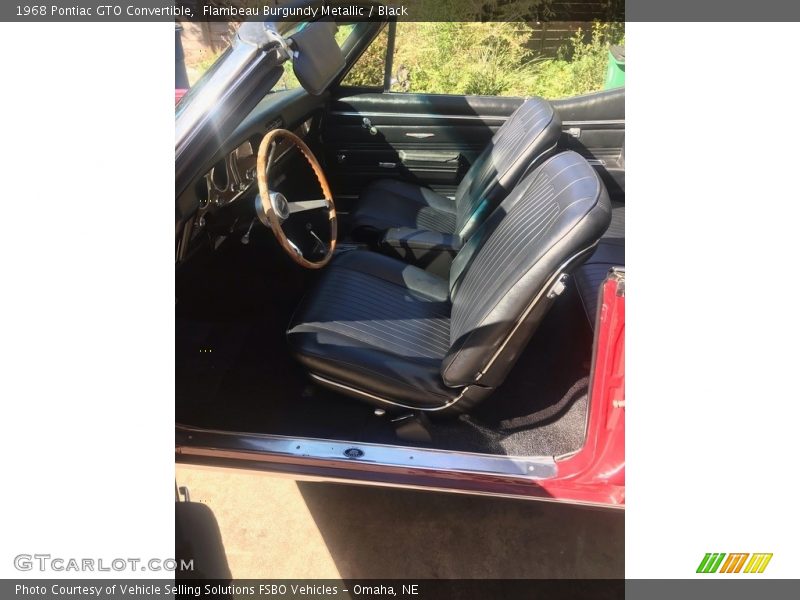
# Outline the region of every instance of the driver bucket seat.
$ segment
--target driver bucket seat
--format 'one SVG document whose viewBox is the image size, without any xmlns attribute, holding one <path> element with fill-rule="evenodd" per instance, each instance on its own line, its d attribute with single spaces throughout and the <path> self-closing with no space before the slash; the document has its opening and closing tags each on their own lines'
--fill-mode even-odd
<svg viewBox="0 0 800 600">
<path fill-rule="evenodd" d="M 505 122 L 467 172 L 456 191 L 454 200 L 443 196 L 428 188 L 397 180 L 385 179 L 374 181 L 365 188 L 360 197 L 359 204 L 352 217 L 352 231 L 356 239 L 373 242 L 379 240 L 383 232 L 391 228 L 407 228 L 427 230 L 456 236 L 458 243 L 466 240 L 479 225 L 506 196 L 523 175 L 554 152 L 561 134 L 561 122 L 552 105 L 542 98 L 534 97 L 526 100 Z"/>
<path fill-rule="evenodd" d="M 323 273 L 314 290 L 303 300 L 286 335 L 293 352 L 318 383 L 384 408 L 435 411 L 442 415 L 464 412 L 493 392 L 503 381 L 556 296 L 563 291 L 566 275 L 582 263 L 591 253 L 612 219 L 609 197 L 595 170 L 577 153 L 567 152 L 553 156 L 523 179 L 475 233 L 454 259 L 448 280 L 387 256 L 359 249 L 337 255 Z"/>
</svg>

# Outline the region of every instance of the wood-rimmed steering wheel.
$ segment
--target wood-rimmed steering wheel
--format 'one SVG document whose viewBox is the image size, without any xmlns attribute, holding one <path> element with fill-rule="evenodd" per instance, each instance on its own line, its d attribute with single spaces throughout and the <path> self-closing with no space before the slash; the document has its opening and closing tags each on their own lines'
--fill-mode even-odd
<svg viewBox="0 0 800 600">
<path fill-rule="evenodd" d="M 280 245 L 298 265 L 311 269 L 323 268 L 331 259 L 336 245 L 337 233 L 336 213 L 332 194 L 326 178 L 316 158 L 303 140 L 293 133 L 284 129 L 273 129 L 265 135 L 259 147 L 257 159 L 257 176 L 259 195 L 256 199 L 256 210 L 259 220 L 271 229 Z M 269 177 L 278 139 L 286 139 L 296 146 L 308 162 L 317 178 L 323 194 L 323 199 L 290 202 L 279 192 L 270 189 Z M 299 246 L 290 240 L 284 231 L 283 224 L 298 212 L 327 208 L 330 227 L 330 237 L 327 244 L 311 232 L 315 239 L 324 249 L 324 256 L 318 260 L 310 260 L 305 257 Z"/>
</svg>

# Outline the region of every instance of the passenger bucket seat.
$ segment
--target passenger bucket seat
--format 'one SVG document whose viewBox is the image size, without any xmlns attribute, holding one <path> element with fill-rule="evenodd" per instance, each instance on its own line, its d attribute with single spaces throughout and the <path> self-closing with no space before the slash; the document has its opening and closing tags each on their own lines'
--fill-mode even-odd
<svg viewBox="0 0 800 600">
<path fill-rule="evenodd" d="M 465 175 L 452 199 L 441 195 L 428 188 L 397 180 L 386 179 L 374 181 L 364 189 L 352 218 L 352 230 L 355 238 L 366 241 L 379 241 L 385 231 L 392 228 L 403 228 L 436 232 L 452 235 L 457 250 L 507 195 L 523 175 L 555 151 L 561 132 L 561 122 L 552 105 L 541 97 L 527 98 L 496 133 Z"/>
<path fill-rule="evenodd" d="M 384 408 L 409 409 L 447 413 L 464 412 L 499 386 L 528 342 L 552 302 L 564 287 L 564 278 L 589 255 L 608 226 L 611 215 L 609 197 L 596 171 L 578 153 L 566 152 L 552 157 L 523 179 L 461 249 L 450 268 L 449 280 L 387 256 L 359 249 L 337 255 L 324 272 L 315 289 L 305 298 L 286 334 L 293 352 L 318 383 Z"/>
</svg>

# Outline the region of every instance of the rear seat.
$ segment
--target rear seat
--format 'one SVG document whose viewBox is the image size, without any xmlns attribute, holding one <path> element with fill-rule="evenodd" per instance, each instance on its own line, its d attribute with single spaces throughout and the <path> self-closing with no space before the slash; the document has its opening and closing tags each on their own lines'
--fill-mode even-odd
<svg viewBox="0 0 800 600">
<path fill-rule="evenodd" d="M 595 327 L 599 290 L 610 268 L 617 266 L 625 266 L 625 207 L 623 202 L 613 202 L 612 207 L 612 221 L 607 231 L 601 239 L 595 252 L 574 274 L 576 285 L 590 324 Z"/>
</svg>

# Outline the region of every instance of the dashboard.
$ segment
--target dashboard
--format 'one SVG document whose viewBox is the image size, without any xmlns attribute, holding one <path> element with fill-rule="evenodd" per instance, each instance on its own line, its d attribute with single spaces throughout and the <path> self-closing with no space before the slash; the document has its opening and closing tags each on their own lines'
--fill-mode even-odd
<svg viewBox="0 0 800 600">
<path fill-rule="evenodd" d="M 260 139 L 255 136 L 244 142 L 218 162 L 197 183 L 195 187 L 199 210 L 207 209 L 211 206 L 223 206 L 234 201 L 240 196 L 247 192 L 256 181 L 256 162 L 258 146 Z"/>
<path fill-rule="evenodd" d="M 208 165 L 200 168 L 193 182 L 176 196 L 176 261 L 181 262 L 210 239 L 215 249 L 238 223 L 249 223 L 250 200 L 255 197 L 257 190 L 256 165 L 259 146 L 265 134 L 276 128 L 288 129 L 309 143 L 313 143 L 310 135 L 322 113 L 323 99 L 307 95 L 302 89 L 267 95 L 220 146 Z M 271 187 L 280 190 L 284 186 L 291 187 L 306 178 L 287 176 L 296 164 L 293 160 L 300 157 L 293 144 L 280 139 L 275 150 L 270 176 Z"/>
<path fill-rule="evenodd" d="M 270 131 L 283 126 L 282 120 L 278 119 L 268 124 L 263 132 L 248 138 L 217 162 L 194 186 L 199 210 L 204 211 L 216 207 L 223 207 L 233 202 L 251 190 L 257 182 L 256 167 L 258 149 L 264 135 Z M 281 160 L 295 148 L 290 142 L 281 139 L 276 148 L 272 166 L 279 169 Z M 302 139 L 305 139 L 311 129 L 313 119 L 309 118 L 292 131 Z M 278 185 L 283 174 L 279 172 L 273 172 L 273 183 Z"/>
</svg>

